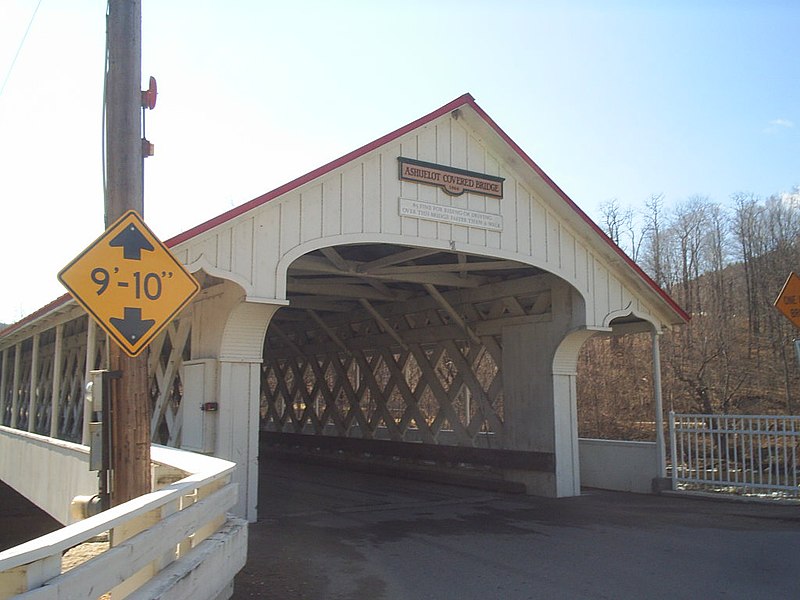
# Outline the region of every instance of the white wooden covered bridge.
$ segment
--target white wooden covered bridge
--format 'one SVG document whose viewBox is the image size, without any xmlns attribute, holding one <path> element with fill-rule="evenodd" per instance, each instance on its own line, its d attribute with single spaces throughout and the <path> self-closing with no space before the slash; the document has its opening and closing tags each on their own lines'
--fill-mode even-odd
<svg viewBox="0 0 800 600">
<path fill-rule="evenodd" d="M 149 350 L 154 442 L 218 456 L 238 464 L 233 480 L 239 483 L 238 514 L 255 520 L 260 432 L 272 444 L 329 446 L 484 465 L 508 480 L 524 483 L 530 493 L 561 497 L 579 494 L 581 483 L 576 411 L 576 361 L 581 344 L 592 335 L 648 331 L 654 335 L 654 378 L 658 387 L 658 335 L 688 316 L 584 214 L 474 101 L 466 94 L 427 115 L 312 172 L 166 241 L 202 285 L 201 293 Z M 0 425 L 75 442 L 86 441 L 83 390 L 87 370 L 105 367 L 105 337 L 73 300 L 65 296 L 1 332 Z"/>
</svg>

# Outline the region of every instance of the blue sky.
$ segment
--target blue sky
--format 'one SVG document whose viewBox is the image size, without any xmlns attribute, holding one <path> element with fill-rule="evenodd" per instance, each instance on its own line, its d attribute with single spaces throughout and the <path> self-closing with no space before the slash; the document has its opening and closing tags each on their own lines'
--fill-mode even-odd
<svg viewBox="0 0 800 600">
<path fill-rule="evenodd" d="M 623 206 L 641 207 L 650 194 L 663 193 L 669 206 L 698 193 L 723 203 L 742 190 L 763 196 L 792 190 L 800 181 L 800 1 L 712 2 L 526 2 L 513 0 L 280 2 L 143 0 L 143 80 L 155 75 L 159 86 L 158 107 L 147 115 L 147 133 L 157 152 L 145 162 L 145 219 L 163 240 L 267 191 L 403 125 L 467 92 L 589 215 L 599 219 L 601 204 L 615 197 Z M 0 323 L 17 320 L 63 293 L 55 273 L 102 232 L 101 113 L 105 3 L 98 0 L 43 0 L 11 71 L 11 64 L 39 0 L 0 0 L 0 84 L 8 77 L 0 98 L 0 200 L 2 206 Z"/>
</svg>

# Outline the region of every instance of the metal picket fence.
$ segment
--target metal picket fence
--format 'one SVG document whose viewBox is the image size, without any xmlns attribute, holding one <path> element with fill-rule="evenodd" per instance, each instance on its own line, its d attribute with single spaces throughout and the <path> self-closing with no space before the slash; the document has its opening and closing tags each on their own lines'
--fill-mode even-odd
<svg viewBox="0 0 800 600">
<path fill-rule="evenodd" d="M 669 418 L 672 482 L 672 490 L 690 490 L 724 492 L 745 495 L 755 495 L 779 498 L 800 498 L 798 454 L 800 456 L 800 417 L 782 416 L 719 415 L 699 414 L 678 414 L 670 412 Z"/>
</svg>

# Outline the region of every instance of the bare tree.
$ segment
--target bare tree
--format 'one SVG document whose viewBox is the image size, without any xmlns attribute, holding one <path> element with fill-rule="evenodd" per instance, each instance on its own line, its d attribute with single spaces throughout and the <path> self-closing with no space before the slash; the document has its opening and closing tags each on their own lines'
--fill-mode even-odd
<svg viewBox="0 0 800 600">
<path fill-rule="evenodd" d="M 771 306 L 789 272 L 800 269 L 800 188 L 788 194 L 778 194 L 763 200 L 751 193 L 733 195 L 730 209 L 703 196 L 693 196 L 669 211 L 661 194 L 651 196 L 638 225 L 631 211 L 623 211 L 615 199 L 604 206 L 604 223 L 614 241 L 635 249 L 641 245 L 641 264 L 656 282 L 670 293 L 692 317 L 689 324 L 666 333 L 661 341 L 665 405 L 684 411 L 751 414 L 793 413 L 799 409 L 800 374 L 793 347 L 799 331 Z M 648 420 L 647 391 L 640 387 L 649 367 L 640 360 L 648 353 L 641 341 L 624 337 L 617 339 L 590 339 L 583 349 L 578 371 L 580 434 L 642 440 L 642 424 Z"/>
<path fill-rule="evenodd" d="M 614 198 L 601 204 L 600 210 L 603 218 L 604 230 L 611 240 L 627 253 L 634 261 L 638 261 L 638 256 L 641 248 L 643 236 L 640 235 L 635 222 L 637 217 L 631 207 L 621 208 L 618 199 Z"/>
<path fill-rule="evenodd" d="M 664 236 L 665 218 L 663 204 L 663 194 L 653 194 L 645 204 L 646 208 L 644 219 L 644 229 L 642 235 L 644 245 L 643 260 L 646 269 L 657 284 L 663 288 L 668 288 L 664 262 Z"/>
<path fill-rule="evenodd" d="M 751 194 L 738 193 L 732 198 L 735 203 L 734 226 L 740 261 L 742 261 L 747 302 L 746 308 L 748 319 L 748 354 L 752 355 L 754 348 L 754 338 L 759 333 L 760 313 L 759 307 L 756 297 L 755 267 L 754 262 L 758 252 L 757 243 L 760 238 L 759 231 L 759 225 L 761 209 L 758 198 Z"/>
</svg>

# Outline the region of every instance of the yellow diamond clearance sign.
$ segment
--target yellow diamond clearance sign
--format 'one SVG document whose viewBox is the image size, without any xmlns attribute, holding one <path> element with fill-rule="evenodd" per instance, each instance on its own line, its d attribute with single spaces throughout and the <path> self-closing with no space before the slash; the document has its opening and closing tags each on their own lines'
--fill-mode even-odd
<svg viewBox="0 0 800 600">
<path fill-rule="evenodd" d="M 121 347 L 131 357 L 137 356 L 177 315 L 191 300 L 200 289 L 197 281 L 152 232 L 135 211 L 128 211 L 58 274 L 58 278 L 76 300 Z"/>
</svg>

